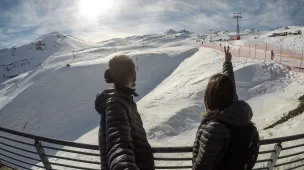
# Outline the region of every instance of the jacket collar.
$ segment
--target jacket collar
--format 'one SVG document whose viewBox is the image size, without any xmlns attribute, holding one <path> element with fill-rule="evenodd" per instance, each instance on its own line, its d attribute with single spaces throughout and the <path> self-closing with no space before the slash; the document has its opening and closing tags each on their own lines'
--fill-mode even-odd
<svg viewBox="0 0 304 170">
<path fill-rule="evenodd" d="M 115 86 L 115 90 L 116 89 L 124 93 L 129 96 L 129 95 L 132 96 L 138 97 L 139 96 L 136 92 L 136 89 L 132 89 L 127 87 L 121 86 Z"/>
</svg>

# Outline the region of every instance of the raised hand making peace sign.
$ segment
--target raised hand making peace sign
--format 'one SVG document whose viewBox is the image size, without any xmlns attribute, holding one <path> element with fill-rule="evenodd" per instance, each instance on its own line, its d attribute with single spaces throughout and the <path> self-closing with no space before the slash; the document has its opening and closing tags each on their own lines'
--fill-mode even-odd
<svg viewBox="0 0 304 170">
<path fill-rule="evenodd" d="M 229 45 L 226 51 L 226 46 L 224 46 L 225 57 L 225 61 L 231 61 L 232 57 L 231 52 L 229 50 Z"/>
</svg>

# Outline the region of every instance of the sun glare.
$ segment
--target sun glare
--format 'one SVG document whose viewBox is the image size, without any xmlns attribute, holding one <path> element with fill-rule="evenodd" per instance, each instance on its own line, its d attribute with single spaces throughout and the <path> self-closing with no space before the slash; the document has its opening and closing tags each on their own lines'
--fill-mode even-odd
<svg viewBox="0 0 304 170">
<path fill-rule="evenodd" d="M 79 4 L 80 12 L 83 15 L 85 15 L 89 17 L 96 17 L 102 15 L 106 15 L 109 10 L 113 5 L 113 0 L 81 0 Z"/>
</svg>

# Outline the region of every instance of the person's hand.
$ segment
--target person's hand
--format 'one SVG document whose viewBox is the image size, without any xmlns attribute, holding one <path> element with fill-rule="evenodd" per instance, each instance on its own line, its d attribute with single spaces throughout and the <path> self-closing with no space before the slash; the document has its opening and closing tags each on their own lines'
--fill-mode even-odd
<svg viewBox="0 0 304 170">
<path fill-rule="evenodd" d="M 231 61 L 232 57 L 231 52 L 229 50 L 229 45 L 226 51 L 226 46 L 224 46 L 225 57 L 225 61 Z"/>
</svg>

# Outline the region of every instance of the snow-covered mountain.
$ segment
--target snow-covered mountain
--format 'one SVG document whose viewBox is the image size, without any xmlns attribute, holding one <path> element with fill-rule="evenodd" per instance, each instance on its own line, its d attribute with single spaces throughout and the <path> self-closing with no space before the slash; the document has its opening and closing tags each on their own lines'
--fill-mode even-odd
<svg viewBox="0 0 304 170">
<path fill-rule="evenodd" d="M 141 97 L 135 99 L 151 144 L 155 146 L 179 146 L 192 145 L 197 127 L 202 118 L 201 114 L 204 110 L 203 98 L 206 85 L 210 76 L 221 71 L 223 59 L 223 52 L 203 47 L 197 39 L 206 43 L 212 36 L 212 40 L 227 39 L 232 38 L 236 33 L 227 31 L 214 31 L 212 35 L 205 33 L 177 33 L 167 34 L 154 34 L 117 38 L 97 43 L 89 43 L 70 36 L 55 32 L 41 37 L 32 43 L 20 47 L 0 50 L 0 63 L 10 70 L 0 72 L 3 75 L 17 77 L 2 79 L 0 89 L 0 122 L 1 126 L 24 132 L 68 140 L 73 140 L 86 143 L 97 144 L 99 117 L 94 108 L 95 94 L 111 86 L 103 81 L 103 75 L 109 61 L 114 55 L 125 54 L 131 56 L 138 68 L 137 90 Z M 240 99 L 250 103 L 254 114 L 253 120 L 257 125 L 262 139 L 267 138 L 302 133 L 304 113 L 268 130 L 262 130 L 299 105 L 298 98 L 304 94 L 304 74 L 290 70 L 284 66 L 270 61 L 264 61 L 247 58 L 233 58 L 237 90 Z M 268 37 L 273 31 L 261 31 L 253 29 L 242 31 L 241 40 L 227 43 L 233 46 L 251 43 L 268 43 L 274 45 L 281 45 L 287 48 L 294 49 L 304 48 L 302 35 L 281 37 Z M 304 31 L 302 27 L 289 27 L 294 31 L 299 29 Z M 211 43 L 218 46 L 222 41 Z"/>
<path fill-rule="evenodd" d="M 19 47 L 14 47 L 7 49 L 0 49 L 0 75 L 1 75 L 0 79 L 0 83 L 4 81 L 17 76 L 23 73 L 39 66 L 50 56 L 55 56 L 67 53 L 71 53 L 73 51 L 77 51 L 82 49 L 91 48 L 97 45 L 96 44 L 85 42 L 68 35 L 63 34 L 56 32 L 54 32 L 43 36 L 32 42 Z"/>
<path fill-rule="evenodd" d="M 170 29 L 164 33 L 166 34 L 164 35 L 176 34 L 178 32 L 174 31 L 176 30 Z"/>
<path fill-rule="evenodd" d="M 178 31 L 178 33 L 191 34 L 191 32 L 186 30 L 180 30 L 182 31 Z"/>
</svg>

